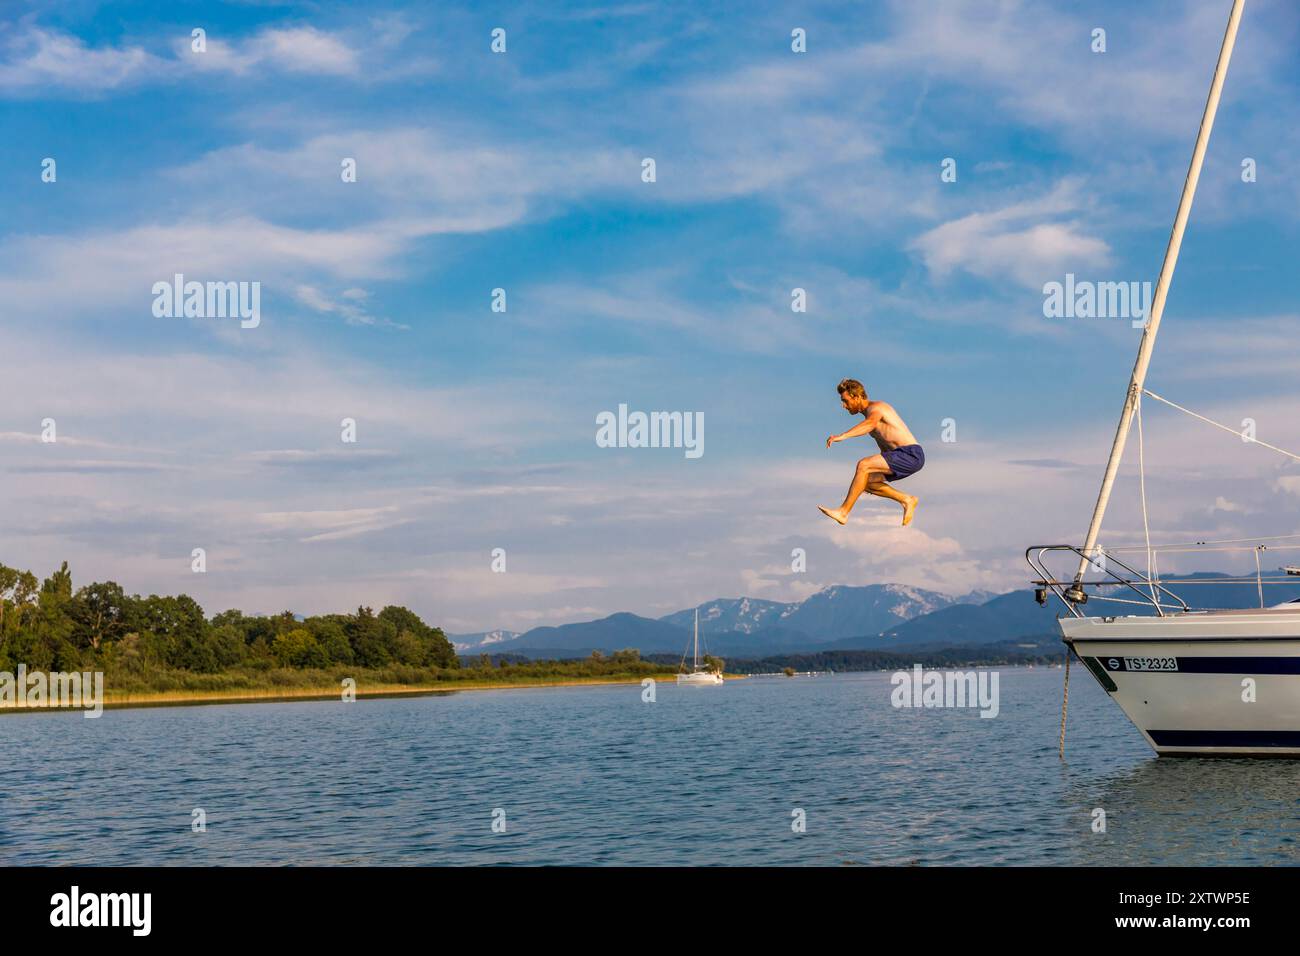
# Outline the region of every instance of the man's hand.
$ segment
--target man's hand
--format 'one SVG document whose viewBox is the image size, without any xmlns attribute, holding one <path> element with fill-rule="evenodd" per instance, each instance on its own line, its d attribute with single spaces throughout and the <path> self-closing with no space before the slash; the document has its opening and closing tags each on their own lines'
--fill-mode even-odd
<svg viewBox="0 0 1300 956">
<path fill-rule="evenodd" d="M 828 437 L 826 441 L 826 447 L 829 449 L 833 443 L 837 442 L 842 440 L 842 436 L 837 435 L 833 435 Z"/>
</svg>

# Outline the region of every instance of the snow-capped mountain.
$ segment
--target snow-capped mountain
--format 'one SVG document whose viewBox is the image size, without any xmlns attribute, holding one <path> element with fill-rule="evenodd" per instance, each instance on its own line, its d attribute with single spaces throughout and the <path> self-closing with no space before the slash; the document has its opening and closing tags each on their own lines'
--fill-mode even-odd
<svg viewBox="0 0 1300 956">
<path fill-rule="evenodd" d="M 701 631 L 712 633 L 727 631 L 750 633 L 763 628 L 773 626 L 798 607 L 798 603 L 786 603 L 744 597 L 735 599 L 718 599 L 699 605 Z M 658 620 L 675 626 L 689 629 L 693 627 L 695 608 L 688 608 L 662 617 Z"/>
<path fill-rule="evenodd" d="M 954 597 L 933 591 L 899 584 L 862 586 L 830 586 L 814 594 L 799 604 L 781 620 L 781 626 L 829 641 L 851 636 L 880 633 L 913 618 L 954 604 Z"/>
<path fill-rule="evenodd" d="M 521 632 L 517 632 L 501 629 L 491 631 L 468 634 L 446 634 L 447 639 L 451 641 L 457 653 L 466 654 L 488 649 L 493 645 L 514 640 L 519 637 Z"/>
<path fill-rule="evenodd" d="M 834 640 L 845 637 L 880 633 L 915 617 L 952 605 L 957 599 L 938 592 L 897 584 L 858 586 L 829 586 L 801 602 L 781 603 L 752 598 L 720 599 L 699 605 L 701 633 L 739 632 L 749 634 L 770 628 L 801 632 L 819 640 Z M 660 618 L 662 622 L 689 629 L 692 625 L 695 608 L 688 608 Z"/>
</svg>

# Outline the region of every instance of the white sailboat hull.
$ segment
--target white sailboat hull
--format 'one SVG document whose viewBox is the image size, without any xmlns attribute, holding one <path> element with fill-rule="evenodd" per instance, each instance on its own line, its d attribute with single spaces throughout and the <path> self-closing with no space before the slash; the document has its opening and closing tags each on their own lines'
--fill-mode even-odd
<svg viewBox="0 0 1300 956">
<path fill-rule="evenodd" d="M 1160 756 L 1247 756 L 1300 757 L 1300 607 L 1242 611 L 1190 612 L 1162 617 L 1064 618 L 1059 623 L 1065 640 Z"/>
<path fill-rule="evenodd" d="M 723 678 L 715 673 L 701 672 L 688 674 L 678 674 L 676 678 L 677 684 L 692 685 L 715 685 L 723 683 Z"/>
</svg>

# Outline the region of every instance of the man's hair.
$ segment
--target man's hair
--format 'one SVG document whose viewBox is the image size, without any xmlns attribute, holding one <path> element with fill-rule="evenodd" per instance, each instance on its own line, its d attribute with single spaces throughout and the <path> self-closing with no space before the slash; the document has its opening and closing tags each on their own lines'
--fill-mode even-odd
<svg viewBox="0 0 1300 956">
<path fill-rule="evenodd" d="M 860 381 L 853 379 L 844 379 L 837 385 L 837 390 L 840 395 L 848 394 L 853 397 L 865 400 L 867 397 L 866 389 Z"/>
</svg>

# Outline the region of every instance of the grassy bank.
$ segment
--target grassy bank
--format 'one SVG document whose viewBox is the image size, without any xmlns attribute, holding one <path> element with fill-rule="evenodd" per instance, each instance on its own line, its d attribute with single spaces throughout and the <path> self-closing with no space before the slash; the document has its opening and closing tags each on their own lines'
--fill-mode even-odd
<svg viewBox="0 0 1300 956">
<path fill-rule="evenodd" d="M 150 674 L 148 678 L 125 674 L 120 682 L 106 674 L 104 692 L 104 708 L 115 708 L 325 700 L 341 700 L 344 679 L 354 679 L 357 699 L 425 695 L 459 691 L 637 683 L 648 677 L 658 680 L 674 680 L 676 669 L 642 662 L 594 674 L 592 661 L 546 663 L 532 666 L 450 669 L 388 668 L 369 671 L 342 668 L 325 670 L 280 669 L 209 674 L 195 674 L 183 671 Z M 48 707 L 3 707 L 0 714 L 48 711 Z"/>
</svg>

